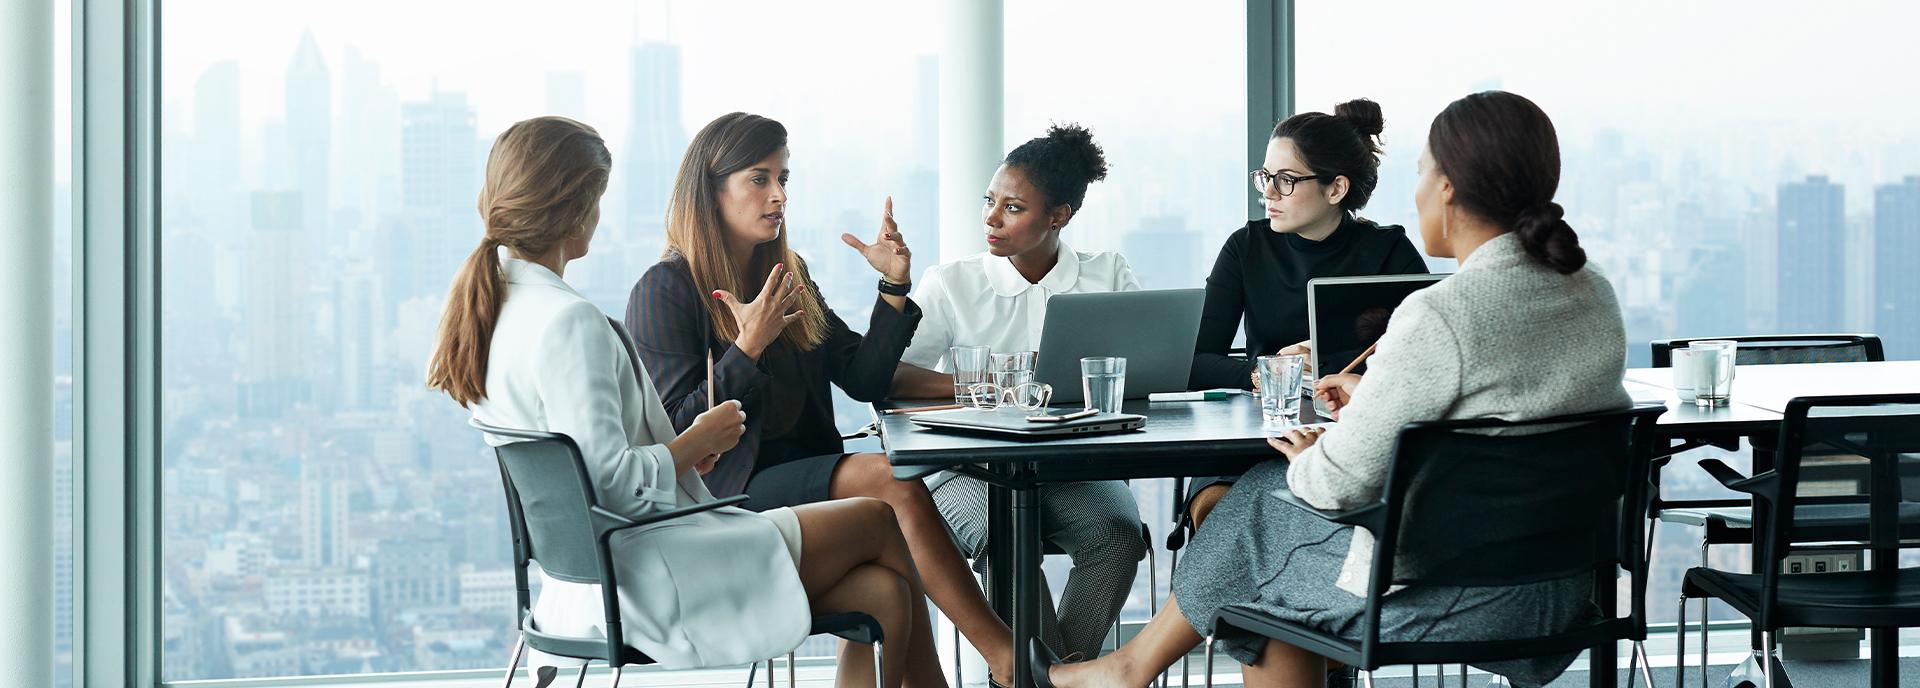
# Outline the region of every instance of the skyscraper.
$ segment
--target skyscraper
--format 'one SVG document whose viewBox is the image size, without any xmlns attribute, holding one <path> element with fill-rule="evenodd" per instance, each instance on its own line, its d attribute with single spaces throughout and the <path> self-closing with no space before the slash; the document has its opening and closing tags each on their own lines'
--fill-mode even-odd
<svg viewBox="0 0 1920 688">
<path fill-rule="evenodd" d="M 474 113 L 463 92 L 434 91 L 427 100 L 403 104 L 401 179 L 403 214 L 401 225 L 390 232 L 388 282 L 394 291 L 386 300 L 390 304 L 423 295 L 442 293 L 463 260 L 478 243 L 481 232 L 475 205 L 481 183 L 480 148 Z"/>
<path fill-rule="evenodd" d="M 332 108 L 330 72 L 311 31 L 304 32 L 286 73 L 285 94 L 285 114 L 287 147 L 294 188 L 301 192 L 303 208 L 302 222 L 310 246 L 317 249 L 310 257 L 322 259 L 330 246 L 327 215 L 332 205 L 328 181 Z"/>
<path fill-rule="evenodd" d="M 677 45 L 645 41 L 631 49 L 629 89 L 630 99 L 629 142 L 624 151 L 614 151 L 615 161 L 622 161 L 624 184 L 627 230 L 630 236 L 663 239 L 661 230 L 668 198 L 688 137 L 681 122 L 681 80 L 680 49 Z"/>
<path fill-rule="evenodd" d="M 1885 342 L 1889 358 L 1908 359 L 1920 358 L 1920 270 L 1916 270 L 1913 261 L 1920 253 L 1920 176 L 1908 176 L 1901 182 L 1877 187 L 1875 191 L 1874 228 L 1875 282 L 1873 302 L 1875 331 Z"/>
<path fill-rule="evenodd" d="M 242 303 L 247 334 L 247 352 L 240 376 L 241 388 L 240 403 L 244 413 L 251 417 L 276 417 L 294 404 L 309 400 L 308 358 L 306 353 L 313 333 L 306 304 L 304 241 L 302 228 L 303 198 L 298 191 L 257 191 L 252 194 L 253 231 L 248 235 Z"/>
<path fill-rule="evenodd" d="M 301 563 L 306 569 L 343 568 L 349 563 L 349 474 L 341 464 L 330 460 L 309 457 L 302 461 L 300 472 L 300 493 Z"/>
<path fill-rule="evenodd" d="M 1781 184 L 1778 191 L 1778 312 L 1780 333 L 1801 334 L 1829 332 L 1841 329 L 1844 311 L 1844 250 L 1845 244 L 1844 189 L 1823 175 L 1813 175 L 1803 182 Z"/>
<path fill-rule="evenodd" d="M 358 50 L 350 46 L 345 49 L 342 62 L 341 125 L 337 144 L 341 175 L 330 191 L 334 207 L 353 210 L 359 229 L 364 231 L 376 226 L 383 215 L 399 209 L 400 139 L 401 125 L 400 102 L 395 89 L 384 81 L 378 64 L 362 56 Z M 365 253 L 379 250 L 356 245 L 356 250 Z"/>
</svg>

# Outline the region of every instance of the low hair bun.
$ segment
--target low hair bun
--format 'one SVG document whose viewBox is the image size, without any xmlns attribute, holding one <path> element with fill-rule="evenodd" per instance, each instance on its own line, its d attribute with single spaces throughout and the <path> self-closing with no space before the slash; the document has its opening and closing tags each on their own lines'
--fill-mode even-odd
<svg viewBox="0 0 1920 688">
<path fill-rule="evenodd" d="M 1526 252 L 1538 262 L 1562 274 L 1570 274 L 1579 270 L 1586 264 L 1587 258 L 1584 250 L 1579 244 L 1579 236 L 1564 219 L 1564 209 L 1558 203 L 1548 202 L 1523 210 L 1514 220 L 1513 229 Z"/>
</svg>

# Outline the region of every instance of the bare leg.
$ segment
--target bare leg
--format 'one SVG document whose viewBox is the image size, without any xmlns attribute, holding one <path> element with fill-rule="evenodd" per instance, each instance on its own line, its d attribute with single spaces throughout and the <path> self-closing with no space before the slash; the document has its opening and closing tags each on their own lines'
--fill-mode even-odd
<svg viewBox="0 0 1920 688">
<path fill-rule="evenodd" d="M 1180 610 L 1177 599 L 1170 596 L 1166 604 L 1134 638 L 1109 655 L 1083 663 L 1056 665 L 1050 675 L 1053 683 L 1060 688 L 1079 686 L 1105 687 L 1120 686 L 1146 686 L 1165 669 L 1204 640 L 1191 626 Z"/>
<path fill-rule="evenodd" d="M 895 641 L 907 633 L 914 599 L 905 580 L 887 568 L 874 564 L 861 564 L 846 572 L 833 587 L 810 597 L 815 610 L 828 613 L 859 611 L 871 615 L 881 624 L 886 640 L 883 644 L 885 687 L 900 688 L 909 663 L 907 643 Z M 867 688 L 874 685 L 872 654 L 872 645 L 844 642 L 840 643 L 836 683 L 841 688 Z"/>
<path fill-rule="evenodd" d="M 943 521 L 923 482 L 895 480 L 884 455 L 867 453 L 848 456 L 838 465 L 832 478 L 831 495 L 836 498 L 870 497 L 882 500 L 892 507 L 913 560 L 921 572 L 926 593 L 983 655 L 993 676 L 1002 682 L 1010 677 L 1013 654 L 1011 629 L 994 614 L 970 573 L 963 558 L 947 534 Z"/>
<path fill-rule="evenodd" d="M 856 498 L 805 505 L 793 508 L 801 523 L 802 537 L 801 578 L 812 599 L 836 588 L 847 573 L 867 564 L 882 567 L 904 582 L 911 597 L 908 622 L 898 630 L 885 626 L 885 658 L 890 676 L 895 666 L 903 671 L 906 685 L 918 688 L 945 688 L 946 684 L 939 667 L 930 618 L 924 602 L 925 593 L 891 507 L 878 499 Z M 868 650 L 859 650 L 861 673 L 870 675 L 871 656 Z M 857 607 L 838 611 L 866 611 Z M 817 601 L 814 607 L 824 609 Z"/>
<path fill-rule="evenodd" d="M 1256 664 L 1244 666 L 1244 683 L 1247 688 L 1286 687 L 1320 687 L 1324 685 L 1328 664 L 1325 659 L 1297 647 L 1277 641 L 1268 640 Z"/>
<path fill-rule="evenodd" d="M 1196 530 L 1201 526 L 1210 513 L 1231 488 L 1232 484 L 1216 483 L 1200 490 L 1189 502 L 1188 511 Z"/>
</svg>

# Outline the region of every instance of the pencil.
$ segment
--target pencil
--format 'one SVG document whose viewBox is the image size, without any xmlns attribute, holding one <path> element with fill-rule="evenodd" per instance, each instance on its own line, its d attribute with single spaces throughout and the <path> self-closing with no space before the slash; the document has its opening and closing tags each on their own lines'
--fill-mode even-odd
<svg viewBox="0 0 1920 688">
<path fill-rule="evenodd" d="M 708 411 L 715 407 L 714 372 L 714 364 L 711 352 L 706 352 L 704 355 L 706 367 L 706 398 Z"/>
<path fill-rule="evenodd" d="M 1338 373 L 1342 375 L 1349 374 L 1359 365 L 1367 359 L 1370 355 L 1374 353 L 1378 344 L 1377 339 L 1374 343 L 1369 345 L 1364 351 Z"/>
<path fill-rule="evenodd" d="M 887 409 L 881 413 L 888 415 L 925 412 L 947 410 L 951 410 L 963 408 L 963 406 L 956 404 L 941 405 L 918 407 Z"/>
</svg>

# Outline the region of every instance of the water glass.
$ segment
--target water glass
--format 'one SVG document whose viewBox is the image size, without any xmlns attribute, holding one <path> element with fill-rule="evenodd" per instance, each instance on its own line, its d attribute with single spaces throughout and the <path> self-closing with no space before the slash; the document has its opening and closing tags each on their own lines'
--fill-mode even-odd
<svg viewBox="0 0 1920 688">
<path fill-rule="evenodd" d="M 1082 373 L 1084 408 L 1098 410 L 1104 413 L 1116 413 L 1120 411 L 1125 397 L 1125 383 L 1126 359 L 1121 357 L 1088 357 L 1080 359 Z"/>
<path fill-rule="evenodd" d="M 1695 404 L 1702 407 L 1725 406 L 1730 402 L 1731 388 L 1734 380 L 1736 365 L 1737 342 L 1730 340 L 1703 340 L 1691 343 L 1686 351 L 1697 352 L 1688 355 L 1695 359 L 1692 364 L 1693 380 L 1692 388 Z"/>
<path fill-rule="evenodd" d="M 982 395 L 993 398 L 992 406 L 981 405 L 983 409 L 1004 406 L 1025 408 L 1023 401 L 1030 403 L 1029 395 L 1033 393 L 1034 368 L 1038 353 L 1031 351 L 1012 352 L 994 352 L 989 355 L 988 376 L 988 387 L 981 390 Z"/>
<path fill-rule="evenodd" d="M 1260 356 L 1256 361 L 1260 382 L 1260 398 L 1263 420 L 1267 422 L 1296 421 L 1299 415 L 1300 390 L 1307 358 L 1301 355 Z"/>
<path fill-rule="evenodd" d="M 987 383 L 990 360 L 990 349 L 986 346 L 956 346 L 949 349 L 949 357 L 953 379 L 953 387 L 955 403 L 968 408 L 981 408 L 981 400 L 976 388 Z"/>
</svg>

